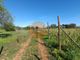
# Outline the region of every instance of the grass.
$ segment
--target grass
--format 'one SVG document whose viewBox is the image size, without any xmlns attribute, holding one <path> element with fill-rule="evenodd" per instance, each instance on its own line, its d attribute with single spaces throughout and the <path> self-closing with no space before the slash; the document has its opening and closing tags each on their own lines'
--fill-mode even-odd
<svg viewBox="0 0 80 60">
<path fill-rule="evenodd" d="M 20 30 L 22 31 L 10 32 L 1 32 L 4 34 L 12 34 L 9 36 L 4 38 L 0 38 L 0 49 L 2 45 L 4 48 L 1 55 L 0 54 L 0 59 L 11 60 L 12 60 L 12 59 L 15 55 L 18 50 L 19 50 L 21 46 L 20 47 L 21 43 L 22 43 L 26 41 L 28 37 L 28 32 L 24 30 Z M 19 40 L 19 42 L 16 41 Z"/>
<path fill-rule="evenodd" d="M 32 39 L 32 40 L 29 47 L 27 49 L 23 57 L 22 56 L 22 60 L 38 60 L 39 55 L 38 54 L 37 43 L 35 39 Z"/>
<path fill-rule="evenodd" d="M 4 38 L 0 38 L 0 44 L 4 44 L 9 43 L 15 41 L 16 41 L 17 37 L 17 36 L 16 32 L 8 32 L 5 34 L 10 34 L 12 35 Z M 6 33 L 1 33 L 4 34 Z"/>
<path fill-rule="evenodd" d="M 50 59 L 48 60 L 54 60 L 52 59 L 61 60 L 79 60 L 80 58 L 80 49 L 73 43 L 72 42 L 61 30 L 61 32 L 60 34 L 62 35 L 60 37 L 62 45 L 62 50 L 63 51 L 59 52 L 58 45 L 57 35 L 57 31 L 58 30 L 54 29 L 52 30 L 51 31 L 50 36 L 50 40 L 48 40 L 48 36 L 44 36 L 43 38 L 45 42 L 47 47 L 48 47 L 48 50 L 50 54 Z M 64 29 L 65 32 L 75 41 L 79 44 L 80 44 L 80 29 Z"/>
<path fill-rule="evenodd" d="M 49 60 L 79 60 L 80 58 L 80 49 L 73 43 L 72 42 L 61 30 L 60 36 L 61 35 L 60 37 L 62 45 L 62 49 L 60 53 L 58 47 L 57 32 L 58 32 L 57 29 L 53 29 L 53 31 L 51 28 L 50 32 L 51 30 L 50 34 L 50 38 L 48 41 L 48 35 L 43 36 L 44 41 L 47 47 L 49 54 Z M 8 34 L 10 35 L 4 38 L 0 37 L 0 49 L 2 45 L 4 48 L 1 55 L 0 54 L 0 59 L 11 60 L 12 60 L 12 59 L 15 55 L 18 50 L 19 50 L 21 46 L 20 47 L 21 43 L 22 43 L 26 41 L 28 37 L 28 32 L 24 30 L 20 30 L 22 31 L 10 32 L 8 32 L 2 31 L 0 34 L 5 34 L 3 35 Z M 26 50 L 26 51 L 22 57 L 22 60 L 38 60 L 38 58 L 40 58 L 39 54 L 38 53 L 37 41 L 33 38 L 29 46 Z M 79 44 L 80 44 L 80 29 L 64 29 L 64 30 L 73 40 Z"/>
</svg>

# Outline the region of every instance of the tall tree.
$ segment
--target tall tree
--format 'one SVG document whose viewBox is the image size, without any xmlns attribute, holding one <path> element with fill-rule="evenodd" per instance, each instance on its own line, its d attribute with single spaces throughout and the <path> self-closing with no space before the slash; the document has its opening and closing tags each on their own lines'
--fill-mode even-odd
<svg viewBox="0 0 80 60">
<path fill-rule="evenodd" d="M 3 0 L 0 0 L 0 26 L 2 26 L 5 30 L 10 31 L 11 30 L 15 30 L 13 22 L 13 18 L 12 17 L 5 7 L 4 7 L 2 3 L 3 3 Z"/>
</svg>

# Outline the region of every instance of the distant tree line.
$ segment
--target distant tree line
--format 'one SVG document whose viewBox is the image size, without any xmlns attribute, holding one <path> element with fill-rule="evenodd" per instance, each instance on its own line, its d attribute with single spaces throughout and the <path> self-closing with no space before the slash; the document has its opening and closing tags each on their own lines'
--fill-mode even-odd
<svg viewBox="0 0 80 60">
<path fill-rule="evenodd" d="M 76 24 L 72 23 L 70 24 L 62 24 L 61 26 L 64 28 L 76 28 L 77 27 Z"/>
<path fill-rule="evenodd" d="M 80 28 L 80 26 L 78 26 L 74 23 L 70 23 L 72 24 L 62 24 L 61 27 L 64 28 Z M 51 24 L 50 26 L 49 24 L 49 28 L 57 28 L 59 27 L 55 24 Z M 26 26 L 28 27 L 24 27 L 23 29 L 27 29 L 27 30 L 31 28 L 35 28 L 34 27 Z M 48 27 L 47 25 L 46 29 Z"/>
<path fill-rule="evenodd" d="M 34 27 L 26 26 L 28 27 L 24 27 L 23 29 L 28 30 L 31 28 L 32 28 Z"/>
<path fill-rule="evenodd" d="M 51 28 L 57 28 L 57 25 L 56 24 L 52 24 L 48 27 Z"/>
<path fill-rule="evenodd" d="M 78 26 L 74 23 L 70 23 L 72 24 L 62 24 L 61 27 L 64 28 L 80 28 L 80 26 Z M 48 27 L 52 28 L 56 28 L 59 27 L 55 24 L 52 24 Z"/>
</svg>

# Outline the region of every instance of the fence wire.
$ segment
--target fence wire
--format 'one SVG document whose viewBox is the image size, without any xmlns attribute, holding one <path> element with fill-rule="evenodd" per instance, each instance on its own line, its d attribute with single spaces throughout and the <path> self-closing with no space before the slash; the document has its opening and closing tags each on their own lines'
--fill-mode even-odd
<svg viewBox="0 0 80 60">
<path fill-rule="evenodd" d="M 76 42 L 74 41 L 76 40 L 74 40 L 64 31 L 62 27 L 60 27 L 61 29 L 71 41 L 79 48 L 80 48 L 80 45 Z"/>
</svg>

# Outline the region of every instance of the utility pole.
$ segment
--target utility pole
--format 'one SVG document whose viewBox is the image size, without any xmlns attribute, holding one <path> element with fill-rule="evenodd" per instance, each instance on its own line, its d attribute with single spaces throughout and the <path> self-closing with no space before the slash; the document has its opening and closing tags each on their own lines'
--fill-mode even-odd
<svg viewBox="0 0 80 60">
<path fill-rule="evenodd" d="M 61 45 L 60 34 L 60 16 L 56 17 L 58 18 L 58 41 L 59 47 L 59 51 L 61 51 Z"/>
</svg>

